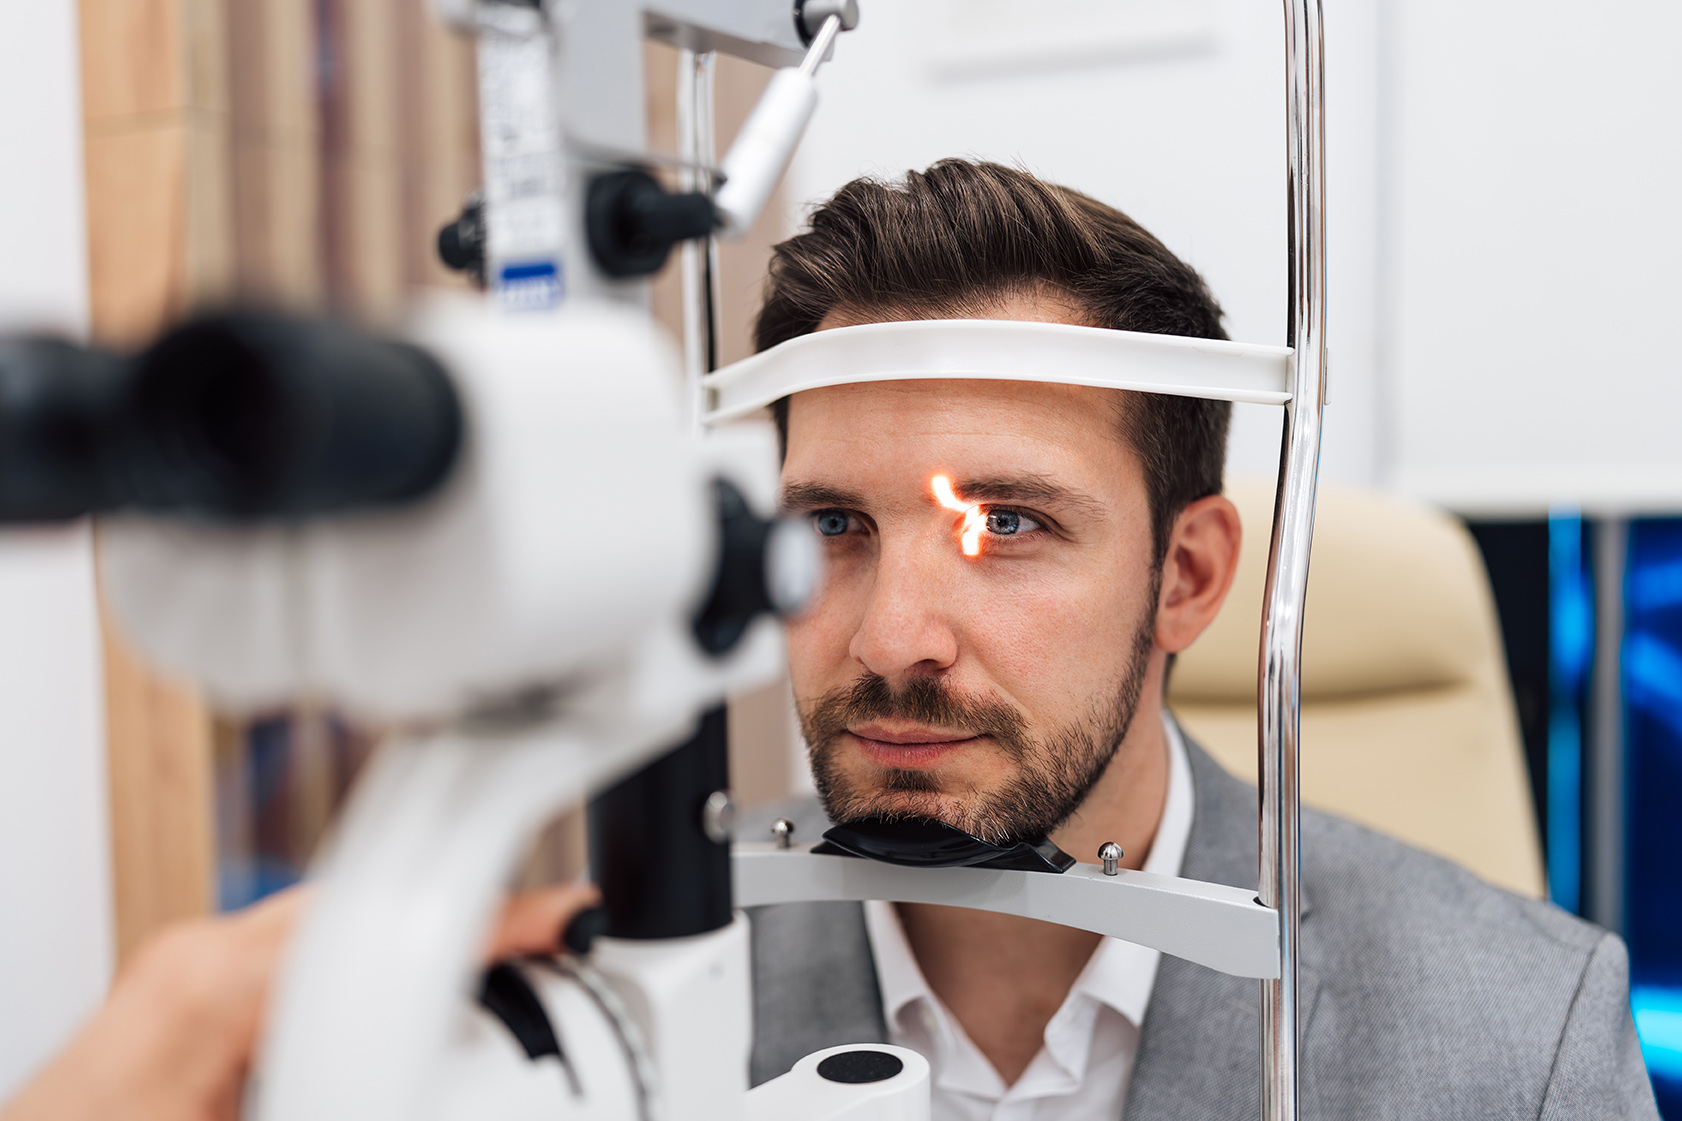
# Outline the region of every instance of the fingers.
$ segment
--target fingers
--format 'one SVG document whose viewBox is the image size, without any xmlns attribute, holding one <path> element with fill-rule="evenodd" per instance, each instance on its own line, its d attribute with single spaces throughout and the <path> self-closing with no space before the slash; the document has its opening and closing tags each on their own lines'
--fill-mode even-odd
<svg viewBox="0 0 1682 1121">
<path fill-rule="evenodd" d="M 127 963 L 103 1007 L 64 1050 L 0 1114 L 0 1121 L 135 1121 L 160 1118 L 234 1118 L 267 998 L 286 939 L 309 895 L 308 889 L 290 889 L 236 914 L 179 922 L 153 936 Z"/>
<path fill-rule="evenodd" d="M 314 891 L 304 886 L 281 892 L 238 913 L 179 924 L 154 938 L 125 969 L 102 1011 L 13 1101 L 0 1108 L 0 1121 L 110 1121 L 114 1119 L 170 1117 L 234 1118 L 264 1010 L 286 942 Z M 485 948 L 485 959 L 556 952 L 563 931 L 577 913 L 600 902 L 592 885 L 571 883 L 507 899 Z"/>
<path fill-rule="evenodd" d="M 600 894 L 592 884 L 566 884 L 511 897 L 505 904 L 485 948 L 484 957 L 488 961 L 525 954 L 552 954 L 559 948 L 561 935 L 569 921 L 579 912 L 600 902 Z"/>
</svg>

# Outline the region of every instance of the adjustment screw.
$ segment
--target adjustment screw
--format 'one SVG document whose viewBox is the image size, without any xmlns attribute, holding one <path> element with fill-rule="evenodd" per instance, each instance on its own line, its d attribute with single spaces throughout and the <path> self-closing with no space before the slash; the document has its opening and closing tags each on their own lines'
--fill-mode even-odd
<svg viewBox="0 0 1682 1121">
<path fill-rule="evenodd" d="M 717 790 L 709 795 L 703 807 L 701 818 L 704 834 L 713 842 L 719 844 L 729 844 L 736 820 L 736 808 L 729 793 L 723 790 Z"/>
<path fill-rule="evenodd" d="M 1123 856 L 1123 852 L 1119 845 L 1112 841 L 1108 841 L 1103 844 L 1098 851 L 1098 857 L 1102 861 L 1104 874 L 1110 876 L 1119 875 L 1119 862 Z"/>
<path fill-rule="evenodd" d="M 793 836 L 795 832 L 795 824 L 789 818 L 779 817 L 771 823 L 770 829 L 776 840 L 777 848 L 785 850 L 791 848 Z"/>
</svg>

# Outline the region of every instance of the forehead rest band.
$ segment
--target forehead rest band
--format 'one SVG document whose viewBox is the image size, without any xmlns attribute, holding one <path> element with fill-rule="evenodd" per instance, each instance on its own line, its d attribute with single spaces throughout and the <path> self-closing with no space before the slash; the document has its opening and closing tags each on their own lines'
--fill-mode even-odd
<svg viewBox="0 0 1682 1121">
<path fill-rule="evenodd" d="M 867 382 L 950 378 L 1029 381 L 1090 386 L 1241 402 L 1282 405 L 1290 399 L 1291 348 L 1050 323 L 1001 320 L 922 320 L 843 327 L 800 336 L 706 376 L 708 425 L 741 418 L 786 396 L 810 389 Z"/>
</svg>

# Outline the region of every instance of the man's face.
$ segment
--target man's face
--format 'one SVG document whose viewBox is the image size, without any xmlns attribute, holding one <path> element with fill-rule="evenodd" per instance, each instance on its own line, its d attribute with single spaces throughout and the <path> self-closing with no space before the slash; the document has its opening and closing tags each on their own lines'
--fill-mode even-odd
<svg viewBox="0 0 1682 1121">
<path fill-rule="evenodd" d="M 1107 765 L 1132 718 L 1153 645 L 1157 589 L 1147 497 L 1141 464 L 1120 436 L 1115 391 L 1037 383 L 952 380 L 859 384 L 802 392 L 790 400 L 784 482 L 786 508 L 812 518 L 828 560 L 827 580 L 811 608 L 788 628 L 791 676 L 820 794 L 837 821 L 872 815 L 933 817 L 995 842 L 1049 833 L 1073 812 Z M 975 556 L 964 551 L 965 512 L 943 503 L 936 476 L 947 479 L 961 506 L 978 502 L 982 521 Z"/>
</svg>

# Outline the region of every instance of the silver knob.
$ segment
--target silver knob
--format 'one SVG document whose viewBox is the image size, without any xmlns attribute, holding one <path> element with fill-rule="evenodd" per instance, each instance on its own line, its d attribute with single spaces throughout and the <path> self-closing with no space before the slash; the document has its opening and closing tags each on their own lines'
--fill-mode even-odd
<svg viewBox="0 0 1682 1121">
<path fill-rule="evenodd" d="M 789 819 L 780 816 L 772 822 L 770 828 L 779 849 L 787 849 L 791 847 L 793 836 L 795 832 L 795 824 Z"/>
<path fill-rule="evenodd" d="M 1112 841 L 1107 841 L 1098 849 L 1098 857 L 1102 861 L 1104 875 L 1114 876 L 1119 873 L 1119 862 L 1124 854 L 1119 845 Z"/>
<path fill-rule="evenodd" d="M 723 790 L 718 790 L 710 794 L 703 807 L 702 814 L 703 831 L 710 840 L 718 844 L 727 844 L 730 840 L 736 817 L 736 809 L 729 793 Z"/>
</svg>

